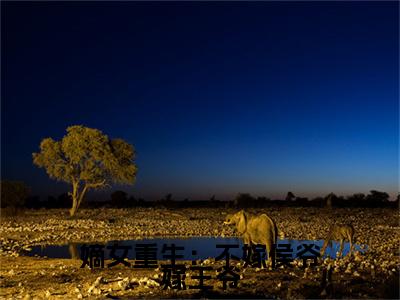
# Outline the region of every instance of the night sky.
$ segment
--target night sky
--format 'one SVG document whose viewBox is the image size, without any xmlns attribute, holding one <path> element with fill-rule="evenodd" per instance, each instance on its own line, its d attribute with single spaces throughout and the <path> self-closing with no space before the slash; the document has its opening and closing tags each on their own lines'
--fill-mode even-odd
<svg viewBox="0 0 400 300">
<path fill-rule="evenodd" d="M 134 187 L 114 187 L 147 199 L 158 199 L 171 192 L 176 199 L 209 199 L 214 193 L 217 199 L 229 199 L 239 192 L 247 192 L 257 196 L 284 198 L 288 190 L 299 196 L 313 197 L 331 192 L 343 195 L 375 189 L 388 192 L 392 198 L 398 193 L 399 88 L 399 15 L 398 2 L 310 2 L 306 3 L 284 2 L 209 3 L 205 2 L 156 3 L 132 2 L 108 3 L 104 2 L 68 3 L 44 2 L 2 3 L 2 154 L 2 178 L 27 182 L 34 194 L 44 195 L 65 193 L 71 187 L 49 179 L 45 171 L 32 164 L 32 152 L 37 152 L 41 139 L 47 137 L 61 139 L 67 126 L 79 124 L 100 129 L 111 137 L 120 137 L 133 144 L 137 152 L 138 177 Z"/>
</svg>

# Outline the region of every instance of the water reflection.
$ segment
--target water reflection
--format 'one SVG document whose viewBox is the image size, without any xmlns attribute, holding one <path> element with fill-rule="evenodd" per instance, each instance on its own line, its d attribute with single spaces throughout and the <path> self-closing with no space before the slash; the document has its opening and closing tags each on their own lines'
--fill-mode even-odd
<svg viewBox="0 0 400 300">
<path fill-rule="evenodd" d="M 85 245 L 88 246 L 96 244 L 105 245 L 105 259 L 110 259 L 110 249 L 106 249 L 116 243 L 120 246 L 126 246 L 130 247 L 127 258 L 130 259 L 135 259 L 135 253 L 137 244 L 155 243 L 157 248 L 157 259 L 162 261 L 165 254 L 161 252 L 164 244 L 170 245 L 174 244 L 185 248 L 178 253 L 183 255 L 183 260 L 196 260 L 201 259 L 214 258 L 221 254 L 222 249 L 215 246 L 223 244 L 240 245 L 235 249 L 231 249 L 230 253 L 238 257 L 243 257 L 243 244 L 241 239 L 237 238 L 194 237 L 196 238 L 162 238 L 138 240 L 110 241 L 106 243 L 71 243 L 67 245 L 55 246 L 38 246 L 32 247 L 32 250 L 25 255 L 34 256 L 45 256 L 49 258 L 63 258 L 80 259 L 81 246 Z M 313 250 L 319 251 L 323 244 L 323 240 L 278 240 L 278 248 L 285 248 L 293 250 L 291 253 L 293 258 L 307 245 L 313 244 Z M 333 242 L 331 247 L 327 248 L 325 256 L 336 257 L 336 253 L 339 249 L 339 242 Z M 347 255 L 350 249 L 349 243 L 345 243 L 343 253 L 343 255 Z M 359 251 L 366 251 L 359 245 L 354 245 L 354 250 Z"/>
<path fill-rule="evenodd" d="M 72 259 L 80 259 L 80 245 L 76 243 L 70 243 L 68 246 L 70 257 Z"/>
</svg>

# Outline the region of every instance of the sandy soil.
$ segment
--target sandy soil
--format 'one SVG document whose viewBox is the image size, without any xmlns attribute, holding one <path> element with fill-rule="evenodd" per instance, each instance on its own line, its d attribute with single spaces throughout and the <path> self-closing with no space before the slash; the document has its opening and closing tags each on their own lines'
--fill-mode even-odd
<svg viewBox="0 0 400 300">
<path fill-rule="evenodd" d="M 2 216 L 1 221 L 0 270 L 0 297 L 13 299 L 18 298 L 28 299 L 93 297 L 98 298 L 150 298 L 204 297 L 215 298 L 352 298 L 398 298 L 398 290 L 400 263 L 399 252 L 400 240 L 399 211 L 391 209 L 336 209 L 332 211 L 312 208 L 280 208 L 251 210 L 252 213 L 266 213 L 273 217 L 278 225 L 280 237 L 295 239 L 323 239 L 327 232 L 329 225 L 335 220 L 342 222 L 351 222 L 355 228 L 357 243 L 368 244 L 369 250 L 364 254 L 358 254 L 341 259 L 320 261 L 319 266 L 303 269 L 298 261 L 292 268 L 287 267 L 274 270 L 238 267 L 241 278 L 237 288 L 222 289 L 222 283 L 214 278 L 205 282 L 213 286 L 213 290 L 204 295 L 195 289 L 179 291 L 162 289 L 160 285 L 162 274 L 161 270 L 141 270 L 118 266 L 108 269 L 80 269 L 81 261 L 69 259 L 50 259 L 20 256 L 21 250 L 40 244 L 50 245 L 63 244 L 70 242 L 88 242 L 114 240 L 137 239 L 146 237 L 235 236 L 234 229 L 222 225 L 225 215 L 236 210 L 210 209 L 181 209 L 177 210 L 140 208 L 137 209 L 113 209 L 81 210 L 76 218 L 68 218 L 68 210 L 50 210 L 28 211 L 14 218 Z M 322 272 L 329 263 L 333 269 L 332 282 L 328 288 L 321 287 Z M 221 264 L 208 259 L 204 264 L 213 268 L 208 274 L 215 278 L 215 271 Z M 195 284 L 190 270 L 186 278 L 186 286 Z"/>
</svg>

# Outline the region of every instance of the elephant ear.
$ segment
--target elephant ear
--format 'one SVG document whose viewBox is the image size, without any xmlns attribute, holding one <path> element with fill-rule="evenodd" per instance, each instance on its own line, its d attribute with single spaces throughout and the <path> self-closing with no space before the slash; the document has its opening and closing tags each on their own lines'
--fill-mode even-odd
<svg viewBox="0 0 400 300">
<path fill-rule="evenodd" d="M 244 234 L 246 232 L 247 226 L 247 217 L 244 211 L 242 209 L 239 214 L 239 222 L 237 224 L 237 229 L 239 234 Z"/>
</svg>

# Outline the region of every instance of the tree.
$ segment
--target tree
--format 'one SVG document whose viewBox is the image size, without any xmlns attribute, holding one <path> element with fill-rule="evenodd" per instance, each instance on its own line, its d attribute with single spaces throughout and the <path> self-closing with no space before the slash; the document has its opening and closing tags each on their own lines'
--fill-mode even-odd
<svg viewBox="0 0 400 300">
<path fill-rule="evenodd" d="M 36 209 L 40 208 L 43 204 L 43 203 L 44 202 L 40 201 L 40 197 L 36 195 L 32 196 L 28 196 L 26 199 L 25 203 L 25 207 L 32 209 Z"/>
<path fill-rule="evenodd" d="M 297 207 L 298 206 L 305 207 L 309 205 L 310 203 L 309 204 L 309 199 L 306 197 L 296 197 L 295 202 Z"/>
<path fill-rule="evenodd" d="M 347 197 L 347 205 L 349 205 L 351 207 L 360 207 L 365 206 L 365 195 L 362 193 L 356 193 L 352 195 Z"/>
<path fill-rule="evenodd" d="M 164 198 L 163 198 L 159 201 L 163 204 L 170 204 L 174 201 L 171 193 L 169 193 L 165 195 Z"/>
<path fill-rule="evenodd" d="M 57 198 L 55 205 L 55 207 L 60 208 L 68 208 L 71 202 L 71 195 L 68 193 L 61 193 Z"/>
<path fill-rule="evenodd" d="M 135 153 L 133 146 L 121 139 L 109 139 L 107 135 L 103 134 L 100 130 L 77 125 L 67 127 L 67 134 L 60 141 L 56 141 L 51 138 L 47 138 L 42 140 L 39 153 L 33 153 L 33 160 L 34 164 L 41 168 L 45 169 L 50 178 L 69 183 L 72 185 L 72 207 L 69 215 L 74 216 L 80 205 L 87 191 L 94 189 L 104 188 L 112 183 L 129 184 L 133 184 L 136 178 L 137 168 L 134 163 Z"/>
<path fill-rule="evenodd" d="M 128 203 L 128 197 L 127 193 L 123 191 L 117 190 L 111 194 L 111 203 L 113 207 L 127 207 Z"/>
<path fill-rule="evenodd" d="M 257 196 L 256 202 L 257 206 L 261 208 L 262 207 L 269 207 L 274 204 L 273 203 L 272 201 L 271 203 L 271 199 L 264 196 L 259 196 L 258 198 Z"/>
<path fill-rule="evenodd" d="M 333 193 L 331 193 L 327 195 L 326 200 L 326 207 L 330 209 L 331 208 L 332 208 L 334 200 L 335 199 L 337 198 L 335 194 Z"/>
<path fill-rule="evenodd" d="M 29 191 L 28 187 L 22 182 L 18 181 L 14 181 L 3 180 L 1 183 L 1 206 L 2 208 L 6 207 L 10 207 L 14 209 L 24 206 L 26 198 L 28 197 Z"/>
<path fill-rule="evenodd" d="M 254 205 L 255 199 L 255 198 L 248 193 L 238 193 L 235 198 L 234 201 L 234 206 L 237 207 L 250 207 Z"/>
<path fill-rule="evenodd" d="M 284 199 L 288 202 L 290 202 L 295 199 L 295 195 L 291 192 L 289 191 L 287 194 L 286 199 Z"/>
<path fill-rule="evenodd" d="M 377 206 L 381 206 L 389 202 L 389 196 L 386 192 L 382 192 L 374 190 L 371 190 L 369 195 L 366 196 L 366 200 L 370 206 L 376 207 Z"/>
</svg>

